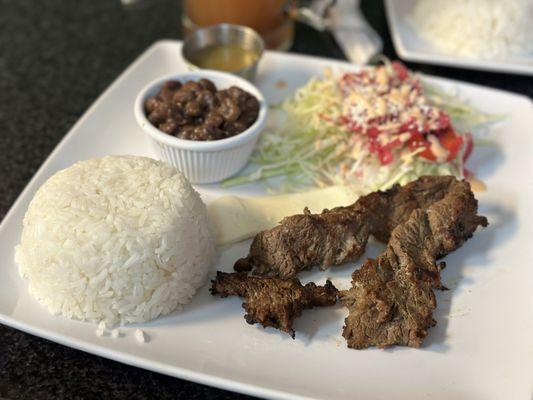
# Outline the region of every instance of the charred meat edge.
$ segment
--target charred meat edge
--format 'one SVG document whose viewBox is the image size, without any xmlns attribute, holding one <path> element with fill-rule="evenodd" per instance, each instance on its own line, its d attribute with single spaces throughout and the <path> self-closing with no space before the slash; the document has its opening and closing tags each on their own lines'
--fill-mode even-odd
<svg viewBox="0 0 533 400">
<path fill-rule="evenodd" d="M 312 308 L 316 306 L 332 306 L 337 302 L 338 291 L 328 279 L 324 286 L 318 286 L 313 283 L 309 283 L 303 286 L 298 279 L 284 279 L 254 276 L 250 276 L 245 273 L 228 273 L 217 271 L 216 278 L 212 281 L 211 294 L 222 297 L 233 296 L 238 296 L 246 299 L 242 305 L 246 312 L 244 318 L 250 324 L 260 323 L 265 327 L 273 327 L 289 334 L 294 339 L 295 335 L 293 324 L 295 318 L 301 315 L 303 310 Z"/>
</svg>

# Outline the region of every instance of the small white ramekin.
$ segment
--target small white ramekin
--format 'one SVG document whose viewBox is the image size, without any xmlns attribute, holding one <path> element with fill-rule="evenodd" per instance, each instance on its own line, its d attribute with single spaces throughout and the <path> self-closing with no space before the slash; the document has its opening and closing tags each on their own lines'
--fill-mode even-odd
<svg viewBox="0 0 533 400">
<path fill-rule="evenodd" d="M 217 71 L 204 70 L 173 74 L 162 77 L 150 83 L 142 89 L 135 101 L 134 108 L 135 117 L 139 125 L 147 135 L 153 147 L 160 159 L 169 163 L 177 168 L 193 183 L 201 184 L 219 182 L 239 172 L 246 164 L 265 125 L 268 109 L 265 99 L 257 88 L 247 80 L 231 74 Z M 250 93 L 256 97 L 260 106 L 258 118 L 248 129 L 234 136 L 224 139 L 209 141 L 197 141 L 181 139 L 167 134 L 159 130 L 148 121 L 144 108 L 144 104 L 148 97 L 155 95 L 167 80 L 177 80 L 183 83 L 189 80 L 198 80 L 203 78 L 211 80 L 219 90 L 232 86 L 236 86 Z"/>
</svg>

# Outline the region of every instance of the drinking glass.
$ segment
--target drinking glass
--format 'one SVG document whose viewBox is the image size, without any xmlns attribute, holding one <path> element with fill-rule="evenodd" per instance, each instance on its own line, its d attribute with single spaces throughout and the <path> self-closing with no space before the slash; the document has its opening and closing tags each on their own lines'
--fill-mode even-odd
<svg viewBox="0 0 533 400">
<path fill-rule="evenodd" d="M 289 16 L 290 10 L 294 5 L 294 1 L 288 0 L 183 0 L 183 16 L 182 23 L 185 35 L 198 28 L 220 23 L 228 23 L 249 26 L 260 34 L 265 42 L 267 49 L 288 50 L 292 44 L 294 33 L 294 21 Z"/>
</svg>

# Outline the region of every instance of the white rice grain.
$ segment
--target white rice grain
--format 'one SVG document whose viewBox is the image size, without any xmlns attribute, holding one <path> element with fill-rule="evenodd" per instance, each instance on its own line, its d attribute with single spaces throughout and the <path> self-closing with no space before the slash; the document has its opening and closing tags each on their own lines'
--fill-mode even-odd
<svg viewBox="0 0 533 400">
<path fill-rule="evenodd" d="M 105 332 L 106 326 L 104 321 L 101 321 L 98 325 L 98 326 L 96 330 L 96 336 L 101 337 L 103 336 Z"/>
<path fill-rule="evenodd" d="M 135 337 L 137 341 L 137 342 L 141 343 L 145 343 L 146 342 L 146 338 L 145 333 L 144 331 L 140 329 L 136 329 L 135 333 Z"/>
</svg>

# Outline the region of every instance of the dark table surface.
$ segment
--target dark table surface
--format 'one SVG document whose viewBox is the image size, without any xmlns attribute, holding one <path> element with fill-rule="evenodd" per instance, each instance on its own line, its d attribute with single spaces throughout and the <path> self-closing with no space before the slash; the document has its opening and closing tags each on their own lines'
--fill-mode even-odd
<svg viewBox="0 0 533 400">
<path fill-rule="evenodd" d="M 137 6 L 123 7 L 118 0 L 0 0 L 0 218 L 4 216 L 20 192 L 48 155 L 73 124 L 105 88 L 150 44 L 161 38 L 180 38 L 180 0 L 148 0 Z M 0 325 L 0 399 L 161 399 L 246 399 L 251 397 L 236 394 L 134 368 L 68 348 Z M 407 64 L 412 68 L 428 73 L 490 86 L 533 96 L 533 79 L 523 76 L 479 72 L 417 64 Z M 331 37 L 298 24 L 294 46 L 291 51 L 337 58 L 344 58 Z M 381 0 L 362 1 L 362 9 L 370 22 L 384 40 L 384 54 L 391 58 L 395 57 Z"/>
</svg>

